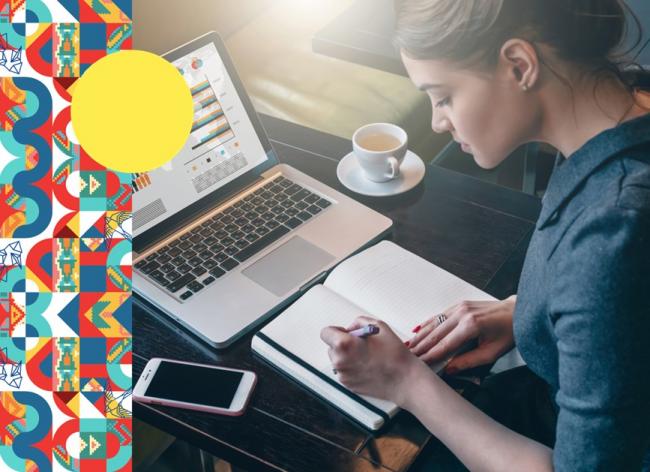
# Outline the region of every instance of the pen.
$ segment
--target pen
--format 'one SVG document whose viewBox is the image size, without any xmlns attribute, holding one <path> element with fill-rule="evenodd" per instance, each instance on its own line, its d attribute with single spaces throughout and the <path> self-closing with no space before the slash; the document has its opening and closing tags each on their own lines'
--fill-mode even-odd
<svg viewBox="0 0 650 472">
<path fill-rule="evenodd" d="M 378 326 L 373 324 L 369 324 L 362 327 L 348 332 L 350 335 L 363 338 L 374 335 L 378 334 L 380 330 Z"/>
</svg>

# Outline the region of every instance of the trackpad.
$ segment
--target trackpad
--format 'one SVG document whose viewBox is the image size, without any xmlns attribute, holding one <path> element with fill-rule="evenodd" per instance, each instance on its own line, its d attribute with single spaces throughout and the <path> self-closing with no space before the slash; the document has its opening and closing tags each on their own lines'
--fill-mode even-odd
<svg viewBox="0 0 650 472">
<path fill-rule="evenodd" d="M 285 294 L 291 289 L 298 285 L 308 281 L 308 278 L 317 275 L 319 270 L 334 260 L 334 256 L 296 235 L 285 243 L 249 267 L 242 271 L 244 275 L 277 296 L 281 296 Z"/>
</svg>

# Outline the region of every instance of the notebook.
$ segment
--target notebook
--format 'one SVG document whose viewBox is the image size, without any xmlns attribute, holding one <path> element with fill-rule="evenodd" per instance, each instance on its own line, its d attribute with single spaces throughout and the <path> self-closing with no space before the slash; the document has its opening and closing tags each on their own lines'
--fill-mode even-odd
<svg viewBox="0 0 650 472">
<path fill-rule="evenodd" d="M 292 305 L 253 337 L 252 348 L 255 353 L 370 430 L 378 430 L 399 411 L 397 405 L 388 401 L 355 394 L 340 383 L 332 370 L 326 346 L 320 338 L 320 330 L 327 325 L 347 326 L 359 315 L 366 314 L 385 321 L 402 340 L 411 339 L 411 329 L 430 317 L 463 300 L 495 300 L 490 295 L 431 263 L 389 241 L 383 241 L 340 263 L 330 274 L 323 284 L 314 286 Z M 438 372 L 444 363 L 431 367 Z"/>
</svg>

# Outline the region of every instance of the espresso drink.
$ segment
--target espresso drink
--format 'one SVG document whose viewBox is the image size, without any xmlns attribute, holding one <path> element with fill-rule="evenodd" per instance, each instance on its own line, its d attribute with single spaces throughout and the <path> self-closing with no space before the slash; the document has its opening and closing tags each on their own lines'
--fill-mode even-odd
<svg viewBox="0 0 650 472">
<path fill-rule="evenodd" d="M 396 148 L 401 144 L 399 139 L 389 134 L 381 133 L 376 133 L 372 134 L 369 134 L 357 140 L 358 145 L 367 150 L 372 151 L 387 151 Z"/>
</svg>

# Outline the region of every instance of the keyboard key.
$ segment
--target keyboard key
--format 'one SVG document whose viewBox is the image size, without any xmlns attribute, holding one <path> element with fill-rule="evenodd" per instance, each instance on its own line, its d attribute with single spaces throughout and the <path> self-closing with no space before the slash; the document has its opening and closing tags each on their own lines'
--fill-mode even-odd
<svg viewBox="0 0 650 472">
<path fill-rule="evenodd" d="M 280 202 L 280 205 L 286 209 L 292 207 L 294 203 L 294 202 L 289 199 L 283 200 L 285 201 Z"/>
<path fill-rule="evenodd" d="M 259 205 L 256 209 L 256 211 L 260 214 L 262 214 L 269 211 L 270 208 L 266 205 Z"/>
<path fill-rule="evenodd" d="M 213 234 L 214 232 L 214 231 L 210 226 L 203 228 L 200 233 L 202 236 L 207 237 Z M 210 222 L 207 224 L 211 224 Z"/>
<path fill-rule="evenodd" d="M 229 224 L 225 226 L 224 230 L 229 233 L 233 233 L 233 232 L 238 230 L 240 228 L 236 225 L 234 224 Z"/>
<path fill-rule="evenodd" d="M 252 242 L 256 241 L 259 237 L 256 233 L 251 233 L 247 235 L 246 234 L 245 238 L 248 242 Z"/>
<path fill-rule="evenodd" d="M 202 264 L 203 260 L 197 255 L 188 260 L 188 264 L 192 266 L 197 266 Z"/>
<path fill-rule="evenodd" d="M 241 218 L 236 219 L 234 223 L 239 227 L 242 227 L 249 223 L 249 222 L 248 218 L 242 216 Z"/>
<path fill-rule="evenodd" d="M 233 233 L 232 232 L 231 236 L 233 239 L 238 240 L 242 239 L 245 235 L 246 234 L 242 231 L 237 231 Z"/>
<path fill-rule="evenodd" d="M 171 258 L 172 257 L 167 254 L 162 254 L 156 259 L 160 264 L 164 264 L 168 263 L 171 259 Z"/>
<path fill-rule="evenodd" d="M 227 271 L 231 270 L 236 267 L 240 263 L 235 260 L 230 258 L 221 263 L 221 268 Z"/>
<path fill-rule="evenodd" d="M 221 252 L 215 256 L 215 260 L 216 260 L 221 263 L 222 262 L 228 259 L 228 257 L 225 253 Z"/>
<path fill-rule="evenodd" d="M 276 181 L 281 187 L 286 188 L 292 185 L 292 182 L 289 180 L 285 178 L 281 177 L 281 178 L 276 180 Z"/>
<path fill-rule="evenodd" d="M 251 203 L 257 207 L 264 204 L 264 198 L 263 200 L 260 196 L 256 196 L 252 201 Z"/>
<path fill-rule="evenodd" d="M 172 281 L 176 280 L 181 277 L 181 274 L 178 272 L 174 270 L 166 274 L 166 278 Z"/>
<path fill-rule="evenodd" d="M 283 226 L 280 226 L 251 244 L 238 253 L 235 257 L 241 262 L 246 260 L 274 242 L 289 232 L 289 229 Z"/>
<path fill-rule="evenodd" d="M 303 199 L 311 194 L 310 192 L 304 189 L 301 189 L 301 190 L 293 194 L 290 198 L 295 202 L 297 202 Z"/>
<path fill-rule="evenodd" d="M 173 293 L 176 292 L 186 285 L 190 283 L 195 280 L 195 276 L 190 273 L 187 273 L 175 281 L 168 285 L 167 289 Z"/>
<path fill-rule="evenodd" d="M 174 270 L 174 265 L 170 264 L 171 263 L 166 263 L 161 266 L 159 270 L 165 273 L 172 272 L 170 271 Z"/>
<path fill-rule="evenodd" d="M 193 266 L 191 266 L 186 263 L 184 264 L 180 264 L 182 265 L 178 266 L 176 270 L 177 270 L 182 273 L 184 273 L 188 272 L 192 270 Z"/>
<path fill-rule="evenodd" d="M 276 221 L 277 221 L 280 223 L 284 223 L 290 218 L 289 216 L 285 214 L 281 214 L 276 217 Z"/>
<path fill-rule="evenodd" d="M 309 219 L 313 216 L 312 214 L 306 211 L 300 211 L 302 212 L 298 213 L 297 217 L 304 221 L 308 220 Z"/>
<path fill-rule="evenodd" d="M 206 250 L 207 249 L 207 245 L 204 243 L 202 242 L 195 245 L 194 245 L 192 249 L 198 253 L 202 253 L 201 252 Z"/>
<path fill-rule="evenodd" d="M 265 222 L 262 218 L 257 218 L 253 220 L 252 219 L 251 223 L 254 227 L 258 227 L 262 226 Z"/>
<path fill-rule="evenodd" d="M 266 227 L 270 229 L 274 229 L 278 227 L 280 224 L 280 223 L 274 220 L 273 220 L 266 223 Z"/>
<path fill-rule="evenodd" d="M 255 232 L 259 235 L 262 236 L 263 236 L 269 233 L 270 231 L 268 228 L 264 227 L 259 227 L 261 228 L 257 228 Z"/>
<path fill-rule="evenodd" d="M 192 269 L 191 273 L 197 276 L 200 276 L 206 273 L 207 271 L 207 269 L 201 266 L 197 267 L 194 267 L 196 268 Z"/>
<path fill-rule="evenodd" d="M 273 193 L 268 190 L 261 193 L 260 196 L 267 201 L 273 198 Z"/>
<path fill-rule="evenodd" d="M 307 211 L 314 215 L 322 211 L 322 209 L 316 205 L 311 205 L 305 210 Z"/>
<path fill-rule="evenodd" d="M 187 249 L 183 254 L 183 258 L 184 256 L 186 260 L 192 259 L 191 258 L 196 256 L 198 254 L 192 249 Z"/>
<path fill-rule="evenodd" d="M 312 193 L 304 199 L 307 203 L 312 204 L 313 204 L 319 200 L 319 196 L 315 194 Z"/>
<path fill-rule="evenodd" d="M 309 205 L 304 201 L 300 201 L 296 203 L 295 208 L 302 210 L 306 209 Z"/>
<path fill-rule="evenodd" d="M 193 243 L 199 243 L 204 238 L 199 234 L 194 234 L 188 239 Z"/>
<path fill-rule="evenodd" d="M 250 233 L 254 231 L 255 229 L 255 227 L 250 224 L 247 224 L 241 228 L 244 233 Z"/>
<path fill-rule="evenodd" d="M 220 230 L 216 232 L 214 236 L 220 240 L 221 240 L 227 237 L 228 235 L 228 233 L 224 230 Z"/>
<path fill-rule="evenodd" d="M 227 247 L 224 251 L 225 254 L 232 256 L 238 253 L 239 251 L 239 249 L 238 248 L 234 246 L 229 246 L 231 247 Z"/>
<path fill-rule="evenodd" d="M 167 245 L 171 248 L 175 247 L 181 242 L 180 239 L 176 239 L 172 241 Z"/>
<path fill-rule="evenodd" d="M 331 205 L 331 202 L 325 199 L 321 198 L 315 204 L 322 208 L 325 208 Z"/>
<path fill-rule="evenodd" d="M 303 188 L 296 184 L 292 184 L 292 185 L 285 189 L 284 192 L 284 193 L 288 195 L 292 195 L 301 190 Z"/>
<path fill-rule="evenodd" d="M 210 247 L 210 251 L 211 249 L 212 253 L 216 253 L 221 252 L 224 248 L 223 244 L 217 243 L 211 246 Z"/>
<path fill-rule="evenodd" d="M 192 245 L 191 241 L 187 240 L 184 240 L 179 246 L 182 250 L 186 250 L 192 246 Z"/>
<path fill-rule="evenodd" d="M 216 279 L 216 278 L 212 276 L 209 276 L 207 277 L 200 282 L 203 283 L 204 286 L 206 286 L 215 281 Z"/>
<path fill-rule="evenodd" d="M 214 254 L 209 250 L 206 249 L 198 254 L 198 258 L 199 257 L 203 260 L 207 260 L 212 258 Z"/>
<path fill-rule="evenodd" d="M 203 263 L 203 267 L 204 267 L 208 270 L 212 269 L 218 266 L 219 264 L 218 262 L 213 259 L 208 260 L 210 261 L 206 261 Z"/>
<path fill-rule="evenodd" d="M 216 232 L 217 232 L 223 229 L 225 225 L 221 222 L 220 221 L 218 222 L 212 223 L 211 228 Z"/>
<path fill-rule="evenodd" d="M 149 276 L 158 283 L 163 286 L 167 286 L 170 282 L 171 281 L 167 280 L 164 273 L 158 270 L 152 272 Z"/>
<path fill-rule="evenodd" d="M 292 217 L 284 223 L 287 226 L 293 229 L 300 225 L 303 222 L 301 220 L 295 217 Z"/>
<path fill-rule="evenodd" d="M 226 273 L 225 271 L 218 267 L 214 267 L 210 272 L 210 273 L 213 277 L 218 278 L 222 276 Z"/>
<path fill-rule="evenodd" d="M 213 247 L 211 246 L 218 242 L 217 238 L 213 236 L 208 236 L 204 241 L 204 243 L 208 245 L 208 247 Z"/>
<path fill-rule="evenodd" d="M 286 214 L 290 216 L 294 216 L 298 214 L 299 212 L 300 211 L 295 208 L 289 208 L 285 211 L 285 215 Z"/>
<path fill-rule="evenodd" d="M 234 239 L 230 237 L 225 237 L 227 238 L 222 239 L 221 242 L 224 246 L 228 246 L 232 245 L 235 241 Z"/>
<path fill-rule="evenodd" d="M 204 285 L 197 281 L 193 281 L 186 286 L 195 293 L 199 291 L 204 288 Z"/>
<path fill-rule="evenodd" d="M 234 218 L 233 217 L 229 215 L 225 215 L 221 220 L 221 224 L 222 223 L 225 225 L 227 225 L 233 222 L 234 220 Z"/>
<path fill-rule="evenodd" d="M 242 216 L 243 215 L 243 211 L 240 209 L 234 209 L 230 214 L 232 217 L 236 219 Z"/>
<path fill-rule="evenodd" d="M 168 250 L 167 255 L 171 256 L 172 258 L 177 256 L 182 253 L 182 249 L 176 246 L 177 247 L 171 247 L 169 251 Z"/>
<path fill-rule="evenodd" d="M 141 269 L 147 265 L 149 263 L 145 260 L 141 260 L 135 264 L 135 268 L 137 269 Z"/>
<path fill-rule="evenodd" d="M 256 197 L 255 196 L 253 193 L 252 193 L 243 198 L 244 203 L 245 202 L 249 202 Z"/>
<path fill-rule="evenodd" d="M 235 246 L 240 249 L 242 249 L 249 245 L 249 244 L 245 239 L 241 239 L 237 241 L 236 240 Z"/>
<path fill-rule="evenodd" d="M 183 234 L 179 237 L 179 240 L 183 241 L 189 238 L 192 235 L 188 232 L 187 232 Z"/>
<path fill-rule="evenodd" d="M 193 295 L 193 292 L 192 292 L 188 290 L 189 291 L 187 291 L 180 295 L 180 298 L 183 300 L 185 300 L 189 298 Z"/>
</svg>

